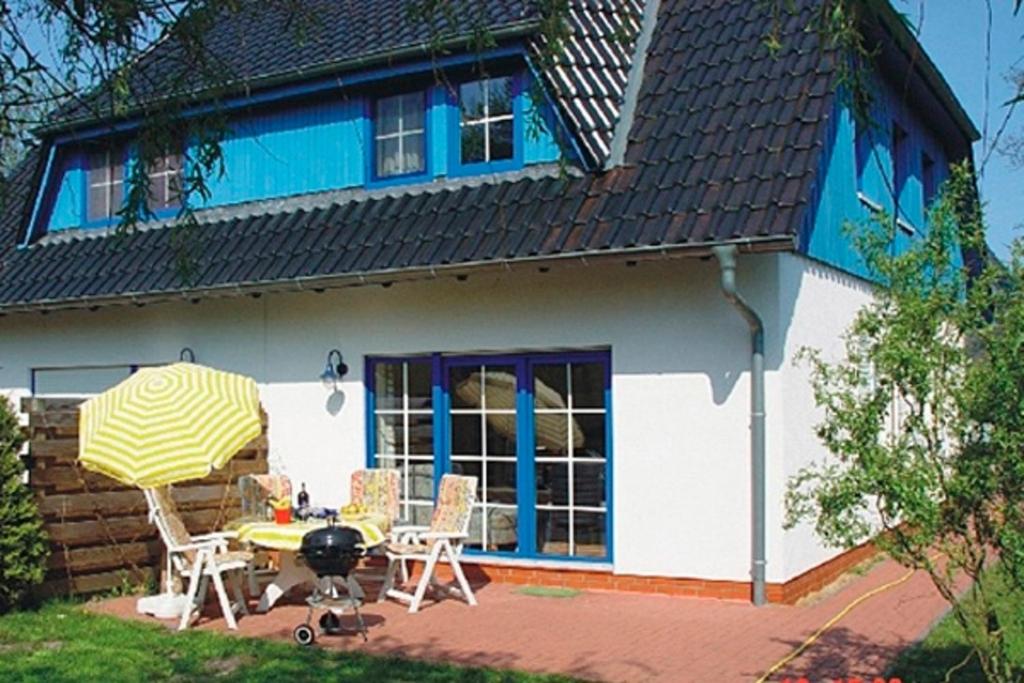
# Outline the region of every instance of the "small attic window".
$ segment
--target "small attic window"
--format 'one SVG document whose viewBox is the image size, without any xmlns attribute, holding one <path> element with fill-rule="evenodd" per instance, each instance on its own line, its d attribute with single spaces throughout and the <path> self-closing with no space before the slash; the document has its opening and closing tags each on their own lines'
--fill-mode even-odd
<svg viewBox="0 0 1024 683">
<path fill-rule="evenodd" d="M 512 77 L 498 77 L 470 81 L 461 84 L 459 88 L 460 132 L 460 156 L 462 164 L 475 164 L 514 159 L 514 85 Z"/>
<path fill-rule="evenodd" d="M 425 93 L 421 91 L 377 99 L 374 123 L 375 174 L 378 179 L 424 173 L 426 169 L 426 114 Z"/>
<path fill-rule="evenodd" d="M 147 173 L 149 184 L 148 200 L 150 211 L 158 212 L 179 207 L 181 203 L 182 179 L 182 154 L 169 154 L 155 159 Z"/>
<path fill-rule="evenodd" d="M 936 164 L 932 157 L 926 153 L 922 153 L 922 178 L 923 208 L 926 213 L 936 196 L 937 191 Z"/>
<path fill-rule="evenodd" d="M 89 154 L 87 178 L 88 187 L 87 208 L 87 218 L 90 222 L 109 220 L 115 217 L 122 206 L 124 201 L 125 167 L 125 149 L 123 145 L 110 145 L 101 149 L 96 150 Z"/>
</svg>

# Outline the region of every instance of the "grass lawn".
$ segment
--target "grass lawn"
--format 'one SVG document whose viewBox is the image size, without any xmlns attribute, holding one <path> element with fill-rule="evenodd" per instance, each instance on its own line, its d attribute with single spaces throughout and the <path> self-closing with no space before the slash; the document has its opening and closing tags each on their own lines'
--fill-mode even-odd
<svg viewBox="0 0 1024 683">
<path fill-rule="evenodd" d="M 899 677 L 905 683 L 935 683 L 945 680 L 946 672 L 963 661 L 969 652 L 969 648 L 959 626 L 949 613 L 936 626 L 921 643 L 905 651 L 894 664 L 891 675 Z M 999 619 L 1006 625 L 1012 655 L 1018 668 L 1024 672 L 1024 595 L 1010 591 L 1001 582 L 995 587 L 1000 597 L 1003 609 Z M 982 683 L 985 679 L 975 657 L 968 664 L 954 672 L 950 680 L 957 683 Z M 994 574 L 985 580 L 996 581 Z"/>
<path fill-rule="evenodd" d="M 0 681 L 146 681 L 269 681 L 280 683 L 299 681 L 401 681 L 429 683 L 544 683 L 567 682 L 572 679 L 515 672 L 465 668 L 380 657 L 324 651 L 315 647 L 306 649 L 290 644 L 190 631 L 182 633 L 170 632 L 164 626 L 133 623 L 88 613 L 72 603 L 52 603 L 37 611 L 16 613 L 0 617 Z"/>
</svg>

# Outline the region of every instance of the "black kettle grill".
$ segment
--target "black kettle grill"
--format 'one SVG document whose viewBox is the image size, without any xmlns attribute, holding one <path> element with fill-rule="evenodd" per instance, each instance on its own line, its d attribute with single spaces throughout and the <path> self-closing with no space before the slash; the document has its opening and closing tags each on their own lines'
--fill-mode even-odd
<svg viewBox="0 0 1024 683">
<path fill-rule="evenodd" d="M 314 610 L 324 610 L 319 621 L 320 632 L 333 635 L 345 633 L 341 626 L 340 616 L 350 608 L 355 614 L 359 632 L 365 642 L 367 630 L 359 610 L 363 597 L 363 593 L 351 572 L 365 553 L 362 536 L 356 529 L 336 525 L 332 519 L 328 526 L 308 532 L 303 537 L 298 554 L 318 577 L 314 591 L 306 600 L 309 607 L 306 621 L 294 628 L 293 637 L 300 645 L 312 645 L 317 635 L 312 625 Z"/>
<path fill-rule="evenodd" d="M 332 523 L 324 528 L 313 530 L 303 536 L 299 554 L 303 557 L 310 568 L 318 577 L 331 576 L 346 578 L 364 554 L 363 539 L 359 531 L 346 527 L 336 526 Z"/>
</svg>

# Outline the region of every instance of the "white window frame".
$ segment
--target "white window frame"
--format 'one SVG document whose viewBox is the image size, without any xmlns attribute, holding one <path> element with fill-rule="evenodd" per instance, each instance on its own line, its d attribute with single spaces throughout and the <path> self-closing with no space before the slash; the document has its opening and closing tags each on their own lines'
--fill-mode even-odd
<svg viewBox="0 0 1024 683">
<path fill-rule="evenodd" d="M 491 137 L 491 124 L 501 122 L 512 121 L 514 128 L 515 112 L 515 95 L 510 101 L 512 110 L 508 114 L 490 115 L 491 83 L 497 80 L 508 80 L 514 86 L 514 79 L 510 76 L 500 76 L 473 80 L 460 84 L 459 111 L 459 158 L 462 165 L 492 162 L 490 137 Z M 468 126 L 483 126 L 484 132 L 484 161 L 466 161 L 462 159 L 462 132 Z M 464 118 L 461 97 L 461 86 L 476 82 L 483 83 L 484 103 L 483 116 L 479 118 Z M 515 135 L 513 129 L 513 153 L 511 157 L 499 159 L 498 161 L 507 161 L 515 157 Z"/>
<path fill-rule="evenodd" d="M 569 520 L 568 549 L 567 555 L 576 557 L 575 524 L 575 512 L 599 513 L 608 516 L 608 503 L 606 499 L 603 506 L 587 506 L 575 504 L 575 463 L 602 465 L 607 475 L 607 442 L 605 446 L 606 452 L 603 457 L 576 457 L 572 419 L 574 415 L 603 415 L 607 426 L 607 405 L 603 408 L 579 408 L 575 406 L 572 366 L 585 363 L 564 362 L 559 364 L 567 374 L 567 407 L 563 409 L 544 409 L 533 406 L 532 415 L 564 415 L 567 422 L 567 432 L 569 441 L 567 455 L 563 456 L 534 456 L 536 464 L 550 463 L 555 464 L 566 464 L 568 472 L 568 505 L 536 504 L 536 509 L 546 511 L 550 514 L 556 512 L 566 512 Z M 539 546 L 536 553 L 541 556 L 547 554 L 558 555 L 555 553 L 545 553 Z M 607 550 L 608 538 L 604 543 Z"/>
<path fill-rule="evenodd" d="M 120 207 L 113 207 L 113 192 L 115 187 L 121 186 L 122 204 L 124 200 L 124 152 L 122 147 L 106 147 L 100 152 L 92 152 L 89 156 L 89 167 L 87 171 L 88 190 L 87 195 L 87 219 L 91 221 L 104 220 L 109 220 L 115 217 Z M 102 194 L 105 206 L 103 212 L 94 212 L 92 204 L 93 188 L 103 188 Z M 120 178 L 115 178 L 113 171 L 115 154 L 120 155 L 122 172 Z M 97 169 L 92 166 L 93 159 L 100 154 L 103 154 L 103 165 Z M 102 170 L 102 179 L 98 181 L 93 181 L 93 173 Z"/>
<path fill-rule="evenodd" d="M 168 154 L 163 157 L 163 169 L 156 171 L 147 168 L 147 174 L 149 189 L 148 193 L 150 201 L 156 199 L 151 190 L 155 180 L 163 183 L 165 202 L 159 206 L 152 206 L 151 210 L 157 211 L 172 208 L 176 208 L 181 205 L 180 188 L 178 188 L 178 193 L 172 197 L 172 188 L 173 178 L 183 176 L 183 154 Z M 171 169 L 168 163 L 168 159 L 173 159 L 177 162 L 175 168 Z"/>
<path fill-rule="evenodd" d="M 426 123 L 427 119 L 426 96 L 423 91 L 418 91 L 397 94 L 377 99 L 375 103 L 374 130 L 374 166 L 375 176 L 382 179 L 426 173 L 427 167 L 427 148 Z M 380 143 L 384 141 L 398 139 L 398 156 L 402 170 L 386 174 L 381 172 L 381 166 Z M 422 168 L 411 170 L 405 169 L 405 139 L 416 135 L 423 135 Z M 379 133 L 381 117 L 380 113 L 381 103 L 391 99 L 398 99 L 398 130 L 391 133 Z M 423 113 L 423 127 L 405 129 L 405 99 L 411 95 L 418 95 Z"/>
<path fill-rule="evenodd" d="M 429 464 L 436 469 L 436 452 L 429 455 L 419 454 L 411 454 L 409 448 L 410 416 L 423 415 L 431 418 L 432 431 L 438 427 L 434 423 L 434 409 L 432 405 L 426 408 L 411 408 L 409 390 L 409 362 L 424 362 L 413 360 L 404 361 L 381 361 L 374 366 L 375 370 L 383 365 L 401 365 L 401 392 L 402 404 L 400 408 L 374 408 L 375 449 L 374 460 L 378 467 L 387 467 L 389 463 L 393 463 L 393 467 L 400 471 L 402 484 L 400 492 L 400 517 L 406 521 L 414 521 L 411 508 L 416 507 L 432 510 L 434 505 L 433 493 L 433 474 L 431 478 L 431 497 L 426 499 L 412 498 L 412 478 L 409 466 L 417 464 Z M 401 416 L 402 442 L 401 449 L 393 453 L 382 452 L 379 419 L 383 416 Z M 380 390 L 375 378 L 375 394 L 379 396 Z"/>
</svg>

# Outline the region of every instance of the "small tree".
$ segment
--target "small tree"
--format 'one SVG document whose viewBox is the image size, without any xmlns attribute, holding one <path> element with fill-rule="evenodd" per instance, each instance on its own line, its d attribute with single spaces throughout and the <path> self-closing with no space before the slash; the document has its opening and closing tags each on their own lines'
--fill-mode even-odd
<svg viewBox="0 0 1024 683">
<path fill-rule="evenodd" d="M 42 522 L 30 491 L 23 482 L 24 466 L 20 457 L 20 449 L 24 441 L 17 417 L 7 399 L 0 396 L 0 614 L 22 605 L 30 588 L 42 581 L 48 548 Z"/>
<path fill-rule="evenodd" d="M 790 481 L 787 499 L 788 525 L 811 519 L 819 535 L 831 545 L 851 547 L 873 537 L 882 550 L 902 565 L 926 571 L 951 608 L 989 681 L 1021 680 L 1008 653 L 1005 626 L 1013 616 L 1000 609 L 992 588 L 997 583 L 1024 590 L 1024 251 L 1018 242 L 1007 265 L 986 258 L 980 209 L 967 165 L 955 168 L 930 216 L 928 234 L 899 255 L 890 255 L 894 229 L 892 220 L 879 216 L 855 238 L 879 285 L 873 302 L 860 311 L 846 338 L 846 358 L 832 363 L 813 350 L 805 352 L 811 364 L 814 395 L 825 416 L 816 431 L 832 455 L 804 469 Z M 973 581 L 966 600 L 958 600 L 958 576 Z M 1000 581 L 981 581 L 984 573 L 994 573 Z"/>
</svg>

